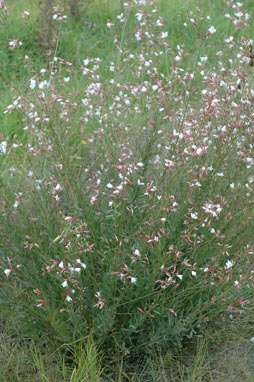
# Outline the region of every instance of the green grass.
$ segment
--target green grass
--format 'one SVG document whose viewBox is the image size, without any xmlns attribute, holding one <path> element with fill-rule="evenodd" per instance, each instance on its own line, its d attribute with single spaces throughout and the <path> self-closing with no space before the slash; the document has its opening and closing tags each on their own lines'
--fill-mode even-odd
<svg viewBox="0 0 254 382">
<path fill-rule="evenodd" d="M 121 6 L 118 2 L 97 0 L 90 3 L 81 19 L 73 21 L 70 16 L 66 23 L 56 29 L 58 40 L 50 60 L 38 40 L 38 4 L 33 1 L 11 1 L 9 23 L 1 29 L 0 142 L 20 145 L 1 155 L 0 196 L 1 209 L 0 228 L 0 303 L 2 312 L 0 364 L 0 381 L 118 382 L 177 381 L 252 381 L 253 334 L 253 278 L 252 273 L 253 219 L 253 166 L 246 167 L 253 155 L 253 135 L 248 125 L 241 121 L 251 120 L 253 100 L 251 96 L 253 68 L 239 63 L 238 53 L 244 51 L 244 39 L 250 38 L 254 23 L 251 19 L 247 28 L 236 31 L 225 17 L 227 11 L 224 0 L 200 1 L 198 10 L 196 1 L 158 1 L 158 14 L 151 13 L 148 31 L 154 33 L 149 42 L 140 43 L 132 36 L 138 27 L 136 10 L 125 11 L 126 25 L 117 19 Z M 44 79 L 51 81 L 44 98 L 40 98 L 40 90 L 29 88 L 29 80 L 43 68 L 48 69 Z M 94 78 L 82 74 L 83 59 L 102 58 Z M 160 42 L 158 29 L 153 25 L 161 14 L 166 22 L 162 30 L 168 32 L 168 49 Z M 21 95 L 22 113 L 3 114 L 6 107 L 13 102 L 13 94 Z M 211 20 L 203 19 L 198 31 L 188 23 L 187 28 L 183 25 L 190 11 L 195 19 L 210 15 Z M 233 93 L 234 79 L 243 72 L 249 83 L 242 91 Z M 208 202 L 223 209 L 215 218 L 204 214 L 204 204 Z M 31 101 L 41 117 L 48 117 L 50 122 L 35 122 L 25 114 L 32 111 Z M 225 103 L 216 110 L 205 108 L 209 94 Z M 131 90 L 157 84 L 163 90 L 158 94 L 152 89 L 132 95 Z M 213 72 L 230 85 L 223 90 L 213 84 Z M 8 49 L 8 39 L 19 38 L 24 44 L 14 51 Z M 190 152 L 206 144 L 208 148 L 204 155 L 183 155 L 185 149 Z M 69 268 L 79 266 L 76 259 L 81 259 L 88 267 L 75 276 Z M 90 95 L 88 86 L 94 82 L 102 82 L 101 93 Z M 209 79 L 203 77 L 198 62 L 204 56 L 209 57 L 205 71 Z M 217 29 L 215 37 L 202 39 L 211 24 Z M 72 66 L 50 62 L 55 56 L 72 62 Z M 184 49 L 183 60 L 178 68 L 175 59 L 180 49 Z M 236 44 L 232 50 L 223 41 L 232 35 Z M 25 9 L 32 15 L 25 25 L 20 15 Z M 168 171 L 162 164 L 169 159 L 176 163 Z M 149 72 L 141 66 L 151 58 L 153 62 Z M 229 61 L 232 57 L 237 75 L 231 75 Z M 254 12 L 250 1 L 243 5 L 250 15 Z M 30 56 L 31 66 L 24 68 L 24 55 Z M 116 24 L 111 31 L 105 26 L 108 19 Z M 196 75 L 184 80 L 183 70 Z M 202 96 L 200 91 L 207 87 L 211 93 Z M 159 58 L 154 54 L 161 50 L 167 52 Z M 109 70 L 110 62 L 115 62 L 115 72 Z M 120 179 L 126 179 L 118 195 Z M 227 70 L 220 72 L 220 59 Z M 184 133 L 184 139 L 176 137 L 176 132 Z M 67 110 L 69 121 L 60 115 Z M 48 74 L 53 68 L 56 72 L 54 78 Z M 70 100 L 63 105 L 55 99 Z M 162 106 L 167 110 L 166 119 L 161 111 Z M 75 218 L 71 223 L 64 218 L 68 216 Z M 11 311 L 12 323 L 6 323 Z M 218 58 L 218 51 L 223 51 L 223 58 Z M 132 52 L 136 58 L 132 62 L 129 56 Z M 97 112 L 90 118 L 89 109 Z M 169 286 L 162 288 L 168 277 Z M 188 122 L 196 122 L 189 130 Z M 69 85 L 63 79 L 70 76 Z M 7 278 L 3 270 L 11 271 Z"/>
<path fill-rule="evenodd" d="M 106 376 L 100 378 L 100 357 L 97 350 L 88 342 L 87 348 L 83 350 L 78 346 L 71 350 L 73 361 L 64 359 L 59 349 L 50 348 L 46 341 L 37 345 L 24 339 L 17 340 L 13 334 L 17 332 L 17 327 L 6 324 L 1 334 L 1 350 L 0 354 L 1 364 L 1 381 L 28 381 L 34 382 L 41 381 L 59 382 L 88 381 L 94 382 L 101 381 L 117 382 L 134 381 L 142 382 L 147 381 L 172 382 L 197 382 L 201 381 L 214 382 L 232 382 L 236 380 L 240 382 L 253 382 L 253 361 L 254 346 L 250 339 L 253 334 L 253 330 L 245 325 L 237 325 L 218 332 L 207 332 L 185 350 L 180 351 L 176 349 L 160 355 L 154 354 L 153 358 L 146 362 L 134 365 L 127 378 L 120 365 L 118 370 L 115 370 L 115 377 L 107 373 Z"/>
</svg>

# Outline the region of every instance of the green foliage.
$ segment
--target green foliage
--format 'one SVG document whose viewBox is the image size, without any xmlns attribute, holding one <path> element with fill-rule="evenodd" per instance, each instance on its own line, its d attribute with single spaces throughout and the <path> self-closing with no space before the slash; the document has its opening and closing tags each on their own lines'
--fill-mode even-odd
<svg viewBox="0 0 254 382">
<path fill-rule="evenodd" d="M 159 3 L 158 12 L 165 16 L 164 25 L 153 11 L 154 3 L 143 8 L 128 8 L 117 18 L 120 3 L 111 7 L 111 2 L 96 1 L 87 3 L 85 21 L 71 8 L 72 19 L 48 29 L 52 22 L 53 9 L 48 9 L 40 37 L 44 49 L 38 43 L 37 10 L 33 10 L 26 26 L 15 12 L 1 34 L 5 48 L 0 57 L 3 67 L 1 87 L 8 96 L 9 110 L 2 100 L 1 107 L 7 111 L 2 118 L 3 128 L 0 138 L 2 172 L 0 176 L 1 197 L 0 244 L 1 264 L 0 285 L 0 305 L 5 314 L 11 312 L 27 338 L 38 343 L 43 339 L 71 352 L 75 365 L 70 377 L 63 363 L 62 371 L 72 381 L 86 380 L 98 381 L 101 373 L 99 353 L 112 369 L 124 363 L 129 367 L 143 356 L 148 360 L 156 353 L 183 346 L 207 327 L 216 328 L 247 315 L 253 300 L 253 279 L 251 267 L 253 220 L 253 135 L 250 125 L 253 99 L 250 66 L 247 60 L 251 53 L 247 30 L 234 29 L 225 18 L 226 6 L 219 13 L 213 2 L 201 4 L 201 12 L 190 2 L 172 2 L 172 10 L 166 1 Z M 190 380 L 198 379 L 203 360 L 203 348 L 201 343 Z M 40 351 L 34 353 L 34 362 L 43 379 L 47 381 L 45 365 Z M 8 49 L 9 41 L 17 36 L 24 44 L 17 49 Z M 224 41 L 232 32 L 235 40 L 234 50 Z M 217 38 L 207 32 L 212 24 L 217 28 Z M 113 29 L 104 25 L 110 20 L 115 24 Z M 198 27 L 189 21 L 193 17 L 199 21 Z M 211 22 L 203 18 L 203 13 L 211 16 Z M 62 18 L 61 9 L 56 9 L 57 15 Z M 143 16 L 144 26 L 137 19 Z M 189 20 L 185 30 L 184 20 Z"/>
</svg>

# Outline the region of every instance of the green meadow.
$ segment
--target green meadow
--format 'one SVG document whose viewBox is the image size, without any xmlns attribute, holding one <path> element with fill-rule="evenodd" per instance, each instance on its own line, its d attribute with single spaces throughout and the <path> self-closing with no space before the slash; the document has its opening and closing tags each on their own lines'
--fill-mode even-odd
<svg viewBox="0 0 254 382">
<path fill-rule="evenodd" d="M 254 381 L 254 291 L 253 242 L 254 219 L 254 46 L 254 6 L 252 1 L 218 0 L 58 0 L 0 0 L 0 316 L 1 320 L 0 381 L 88 382 L 197 382 Z"/>
</svg>

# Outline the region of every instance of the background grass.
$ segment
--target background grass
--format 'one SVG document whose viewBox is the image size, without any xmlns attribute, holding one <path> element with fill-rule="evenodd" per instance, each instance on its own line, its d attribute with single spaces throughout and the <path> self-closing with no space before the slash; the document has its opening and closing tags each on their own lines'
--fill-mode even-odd
<svg viewBox="0 0 254 382">
<path fill-rule="evenodd" d="M 250 340 L 254 334 L 252 318 L 223 327 L 218 327 L 218 332 L 193 332 L 194 340 L 166 352 L 150 351 L 148 360 L 126 367 L 121 352 L 116 357 L 101 378 L 101 350 L 91 341 L 87 347 L 81 348 L 79 343 L 73 345 L 65 326 L 49 310 L 46 320 L 37 307 L 31 308 L 30 292 L 32 283 L 40 285 L 50 293 L 55 280 L 47 278 L 44 285 L 38 274 L 39 266 L 35 256 L 26 252 L 25 264 L 32 264 L 27 281 L 22 284 L 20 280 L 13 281 L 13 306 L 17 298 L 24 301 L 23 309 L 19 308 L 21 321 L 7 324 L 8 307 L 3 314 L 2 327 L 1 377 L 3 381 L 39 380 L 46 381 L 84 381 L 115 380 L 187 381 L 251 381 L 253 372 L 250 360 L 253 353 L 253 344 Z M 33 158 L 22 148 L 12 156 L 1 157 L 1 188 L 8 196 L 11 205 L 15 200 L 14 193 L 24 189 L 26 204 L 21 216 L 9 216 L 1 220 L 1 253 L 3 257 L 24 256 L 19 244 L 24 242 L 24 236 L 39 243 L 41 260 L 46 263 L 56 254 L 60 260 L 64 254 L 64 248 L 51 242 L 66 228 L 58 209 L 53 207 L 50 201 L 35 194 L 29 180 L 24 180 L 24 175 L 32 166 L 36 177 L 46 179 L 52 174 L 55 178 L 65 176 L 62 182 L 67 184 L 69 171 L 78 170 L 81 166 L 66 163 L 67 171 L 65 175 L 52 171 L 53 165 L 60 158 L 39 157 Z M 17 113 L 8 115 L 2 113 L 12 101 L 11 86 L 21 92 L 35 72 L 24 68 L 20 50 L 8 51 L 8 39 L 18 38 L 23 42 L 22 53 L 32 58 L 38 70 L 48 65 L 45 53 L 38 43 L 38 4 L 34 1 L 15 0 L 9 3 L 11 16 L 7 28 L 2 28 L 0 36 L 2 49 L 0 53 L 1 77 L 0 125 L 2 137 L 10 142 L 22 141 L 24 145 L 30 141 L 30 136 L 23 128 L 22 116 Z M 105 25 L 108 20 L 115 21 L 122 5 L 109 1 L 93 1 L 84 15 L 77 23 L 70 18 L 62 28 L 62 35 L 55 55 L 67 60 L 71 57 L 73 65 L 72 88 L 77 100 L 87 86 L 86 79 L 80 73 L 80 66 L 86 57 L 101 57 L 104 64 L 99 73 L 107 78 L 105 67 L 113 60 L 122 58 L 113 46 L 113 39 Z M 195 16 L 199 13 L 196 1 L 163 1 L 159 2 L 159 13 L 163 15 L 170 48 L 176 53 L 177 45 L 185 44 L 187 55 L 182 66 L 195 72 L 199 56 L 209 56 L 208 69 L 217 69 L 216 53 L 224 48 L 223 40 L 232 34 L 239 44 L 244 37 L 250 37 L 254 26 L 252 19 L 247 29 L 236 32 L 222 14 L 222 0 L 202 1 L 198 4 L 202 14 L 209 15 L 217 30 L 216 39 L 200 42 L 194 29 L 184 28 L 183 23 L 191 10 Z M 83 198 L 82 188 L 86 181 L 81 177 L 74 193 L 66 193 L 63 209 L 66 215 L 76 213 L 81 222 L 84 218 L 93 228 L 93 239 L 113 236 L 114 227 L 121 226 L 117 234 L 126 238 L 124 215 L 129 223 L 130 217 L 124 214 L 125 205 L 115 212 L 115 216 L 105 216 L 104 227 L 100 224 L 101 216 L 94 218 L 90 210 L 80 203 Z M 106 144 L 91 157 L 80 145 L 75 149 L 77 140 L 80 139 L 78 111 L 72 121 L 73 133 L 69 134 L 62 130 L 56 130 L 55 142 L 68 142 L 63 149 L 61 160 L 75 155 L 96 166 L 100 161 L 108 161 L 119 158 L 118 136 L 113 137 L 116 146 L 114 153 L 107 149 L 112 143 L 112 135 L 105 136 Z M 251 240 L 251 230 L 231 232 L 231 226 L 226 217 L 222 229 L 229 232 L 233 240 L 232 245 L 236 251 Z M 136 22 L 134 15 L 130 14 L 123 40 L 128 41 L 128 51 L 138 54 L 141 48 L 130 37 Z M 108 246 L 98 239 L 98 252 L 106 254 L 112 251 L 113 255 L 106 260 L 110 263 L 118 252 L 117 243 L 108 239 Z M 230 177 L 244 183 L 251 173 L 240 167 L 233 169 Z M 153 136 L 147 136 L 145 143 L 140 140 L 143 158 L 151 154 Z M 57 333 L 61 341 L 46 339 L 42 334 L 47 324 Z M 136 242 L 136 233 L 143 221 L 134 221 L 128 229 L 132 242 Z M 170 58 L 161 59 L 161 71 L 166 75 L 171 64 Z M 123 74 L 115 73 L 115 81 L 132 81 L 129 72 Z M 172 194 L 185 184 L 185 174 L 171 187 Z M 5 174 L 15 162 L 17 168 L 15 178 L 10 180 Z M 110 284 L 105 275 L 105 285 L 110 285 L 106 291 L 108 296 L 114 295 L 116 286 Z M 25 26 L 20 13 L 26 9 L 32 15 Z M 143 115 L 133 117 L 133 123 L 140 127 L 145 119 Z M 175 230 L 176 243 L 181 240 L 177 235 L 183 224 L 180 217 Z M 105 315 L 97 324 L 103 331 L 103 325 L 111 319 Z M 124 35 L 120 23 L 115 29 L 120 41 Z M 97 126 L 93 122 L 85 132 L 88 137 Z M 253 2 L 244 4 L 249 14 L 253 13 Z M 3 302 L 8 299 L 5 293 L 5 282 L 1 281 Z M 234 155 L 229 149 L 224 155 L 235 163 Z M 200 76 L 191 83 L 192 88 L 200 86 Z M 26 308 L 34 313 L 29 320 L 24 313 Z M 36 217 L 39 209 L 40 222 L 31 221 L 31 216 Z M 200 105 L 200 99 L 198 95 L 192 100 L 194 105 Z M 144 330 L 143 321 L 136 322 L 131 323 Z M 252 269 L 250 264 L 243 263 L 245 273 Z M 57 301 L 57 294 L 60 289 L 55 281 L 56 295 L 52 298 Z M 152 211 L 153 199 L 147 207 L 148 214 Z M 222 183 L 220 187 L 225 194 L 229 190 Z M 132 200 L 139 200 L 136 191 L 131 196 Z M 231 55 L 230 51 L 224 54 L 225 62 Z M 105 178 L 105 182 L 114 177 L 113 172 Z M 157 257 L 162 252 L 159 246 L 155 251 Z M 206 250 L 212 252 L 212 248 L 208 242 Z M 101 211 L 107 208 L 101 201 Z M 65 237 L 71 236 L 71 232 L 65 232 Z M 44 194 L 50 190 L 45 185 Z M 88 264 L 95 267 L 92 271 L 96 275 L 96 266 Z M 183 204 L 182 212 L 188 208 Z M 111 124 L 118 125 L 118 119 Z M 193 299 L 193 305 L 200 301 Z M 191 290 L 190 299 L 195 294 Z M 126 252 L 131 248 L 126 245 Z M 38 326 L 38 331 L 31 328 Z M 76 177 L 70 187 L 76 182 Z M 151 212 L 152 217 L 157 213 Z M 250 306 L 249 317 L 252 311 Z"/>
</svg>

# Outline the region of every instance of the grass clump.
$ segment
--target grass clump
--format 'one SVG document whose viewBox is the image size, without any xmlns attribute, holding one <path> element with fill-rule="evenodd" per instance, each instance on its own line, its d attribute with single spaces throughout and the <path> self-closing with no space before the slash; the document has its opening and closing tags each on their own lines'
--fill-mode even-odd
<svg viewBox="0 0 254 382">
<path fill-rule="evenodd" d="M 3 167 L 1 178 L 1 220 L 0 224 L 1 284 L 0 300 L 3 312 L 12 311 L 26 337 L 38 343 L 47 336 L 51 345 L 72 352 L 72 344 L 79 344 L 76 349 L 82 362 L 76 364 L 71 377 L 73 381 L 85 378 L 99 380 L 97 349 L 103 356 L 103 362 L 110 371 L 120 365 L 122 372 L 128 372 L 134 363 L 185 345 L 207 328 L 220 328 L 227 322 L 235 322 L 247 316 L 252 306 L 253 272 L 251 262 L 253 251 L 253 139 L 252 118 L 253 92 L 251 56 L 252 41 L 244 35 L 248 20 L 248 11 L 237 3 L 224 4 L 218 19 L 204 18 L 199 9 L 192 10 L 184 22 L 187 33 L 195 35 L 196 52 L 182 41 L 177 44 L 171 43 L 166 23 L 155 2 L 125 2 L 124 12 L 100 29 L 112 45 L 106 59 L 91 55 L 83 56 L 79 65 L 59 56 L 62 34 L 56 39 L 46 62 L 34 60 L 25 54 L 23 58 L 24 83 L 13 90 L 13 101 L 5 107 L 4 117 L 21 123 L 22 133 L 15 134 L 7 128 L 1 136 L 0 151 Z M 224 34 L 221 49 L 210 54 L 211 46 L 215 47 L 218 20 L 223 17 L 237 33 L 232 37 Z M 39 352 L 34 354 L 34 362 L 43 376 L 46 370 Z M 22 51 L 21 40 L 10 40 L 9 47 L 13 52 Z M 200 361 L 201 349 L 190 380 L 196 380 Z M 63 21 L 63 10 L 58 10 L 56 22 Z"/>
</svg>

